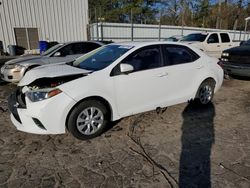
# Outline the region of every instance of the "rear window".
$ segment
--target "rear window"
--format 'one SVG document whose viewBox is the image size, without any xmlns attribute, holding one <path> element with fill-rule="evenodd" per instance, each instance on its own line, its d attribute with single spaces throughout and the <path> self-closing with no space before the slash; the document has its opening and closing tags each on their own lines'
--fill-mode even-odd
<svg viewBox="0 0 250 188">
<path fill-rule="evenodd" d="M 222 33 L 220 34 L 222 42 L 223 43 L 229 43 L 230 41 L 229 35 L 226 33 Z"/>
<path fill-rule="evenodd" d="M 199 58 L 199 56 L 194 52 L 190 49 L 184 46 L 172 45 L 166 45 L 165 47 L 164 45 L 166 52 L 167 52 L 166 57 L 168 61 L 168 65 L 177 65 L 182 64 L 189 63 L 193 62 Z"/>
<path fill-rule="evenodd" d="M 102 45 L 95 43 L 94 43 L 88 42 L 90 43 L 85 43 L 84 46 L 86 54 L 87 53 L 91 51 L 100 47 Z"/>
</svg>

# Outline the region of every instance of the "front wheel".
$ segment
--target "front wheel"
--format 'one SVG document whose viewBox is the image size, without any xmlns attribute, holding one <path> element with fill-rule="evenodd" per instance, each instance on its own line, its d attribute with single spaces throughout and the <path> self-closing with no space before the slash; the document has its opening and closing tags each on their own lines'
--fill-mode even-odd
<svg viewBox="0 0 250 188">
<path fill-rule="evenodd" d="M 207 80 L 203 82 L 200 86 L 197 92 L 196 97 L 196 101 L 197 99 L 199 103 L 203 105 L 209 104 L 212 100 L 214 95 L 215 81 L 213 80 Z"/>
<path fill-rule="evenodd" d="M 74 108 L 72 112 L 70 114 L 67 123 L 67 127 L 70 133 L 75 137 L 82 140 L 90 139 L 99 136 L 103 131 L 106 127 L 109 121 L 109 114 L 107 109 L 104 104 L 100 102 L 95 100 L 86 100 L 88 101 L 84 101 Z"/>
</svg>

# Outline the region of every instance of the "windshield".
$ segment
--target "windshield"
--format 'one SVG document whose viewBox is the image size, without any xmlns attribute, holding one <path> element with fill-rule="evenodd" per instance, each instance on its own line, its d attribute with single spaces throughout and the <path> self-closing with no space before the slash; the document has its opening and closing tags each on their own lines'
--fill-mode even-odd
<svg viewBox="0 0 250 188">
<path fill-rule="evenodd" d="M 180 40 L 183 41 L 196 41 L 203 42 L 206 38 L 208 34 L 202 33 L 197 33 L 195 34 L 190 34 L 186 36 L 185 36 Z"/>
<path fill-rule="evenodd" d="M 49 54 L 57 49 L 63 45 L 64 44 L 58 44 L 50 48 L 41 55 L 44 56 L 45 56 Z"/>
<path fill-rule="evenodd" d="M 73 66 L 75 66 L 83 69 L 97 71 L 105 68 L 110 65 L 121 56 L 124 54 L 134 46 L 122 45 L 108 45 L 99 48 L 79 58 L 74 62 L 73 61 Z"/>
</svg>

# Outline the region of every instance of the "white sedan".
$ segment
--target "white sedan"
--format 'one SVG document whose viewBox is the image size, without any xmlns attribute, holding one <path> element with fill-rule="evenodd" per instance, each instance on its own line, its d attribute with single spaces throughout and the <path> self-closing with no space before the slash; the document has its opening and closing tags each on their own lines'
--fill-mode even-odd
<svg viewBox="0 0 250 188">
<path fill-rule="evenodd" d="M 131 115 L 190 101 L 195 99 L 204 105 L 210 103 L 215 92 L 221 87 L 223 80 L 223 70 L 218 64 L 218 60 L 208 56 L 199 50 L 184 44 L 167 42 L 129 42 L 125 43 L 116 43 L 101 47 L 81 57 L 72 63 L 41 66 L 30 71 L 26 74 L 19 84 L 19 89 L 9 97 L 9 106 L 11 113 L 11 120 L 18 130 L 31 133 L 40 134 L 60 134 L 65 133 L 67 129 L 74 136 L 79 139 L 89 139 L 100 135 L 108 125 L 109 121 L 114 121 Z"/>
</svg>

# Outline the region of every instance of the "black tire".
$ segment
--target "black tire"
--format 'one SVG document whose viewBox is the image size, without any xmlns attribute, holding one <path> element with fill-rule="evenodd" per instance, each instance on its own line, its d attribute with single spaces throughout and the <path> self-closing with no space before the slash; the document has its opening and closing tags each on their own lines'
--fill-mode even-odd
<svg viewBox="0 0 250 188">
<path fill-rule="evenodd" d="M 110 116 L 109 112 L 106 107 L 102 102 L 95 100 L 86 100 L 77 105 L 71 112 L 68 117 L 68 119 L 66 125 L 67 128 L 72 135 L 76 138 L 81 140 L 85 140 L 94 138 L 102 134 L 102 133 L 106 128 L 110 120 Z M 80 130 L 77 128 L 81 126 L 79 122 L 76 121 L 80 118 L 79 115 L 84 113 L 82 112 L 90 108 L 94 108 L 97 109 L 101 111 L 103 116 L 103 122 L 97 130 L 97 131 L 92 134 L 83 134 L 84 130 L 83 129 L 81 133 Z M 90 121 L 92 120 L 83 120 L 86 124 L 86 121 L 89 121 L 88 125 L 84 125 L 84 127 L 88 126 L 88 128 L 90 123 L 93 128 L 92 122 L 91 124 Z"/>
<path fill-rule="evenodd" d="M 203 81 L 198 90 L 196 94 L 196 97 L 195 102 L 201 105 L 208 105 L 212 101 L 214 96 L 215 82 L 213 79 L 210 79 Z M 210 96 L 208 97 L 206 98 L 208 99 L 203 99 L 207 97 L 202 97 L 205 95 L 204 92 L 208 92 L 206 93 Z"/>
</svg>

